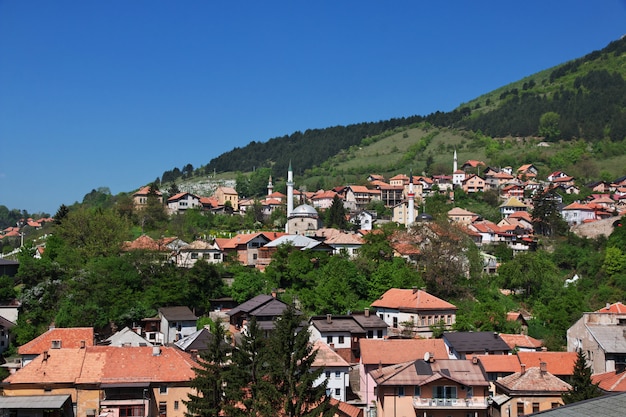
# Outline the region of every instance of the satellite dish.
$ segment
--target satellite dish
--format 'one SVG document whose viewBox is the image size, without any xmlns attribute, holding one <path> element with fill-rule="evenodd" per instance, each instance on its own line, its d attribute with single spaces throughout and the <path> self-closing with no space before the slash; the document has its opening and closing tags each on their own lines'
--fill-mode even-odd
<svg viewBox="0 0 626 417">
<path fill-rule="evenodd" d="M 425 362 L 428 362 L 430 359 L 430 354 L 429 352 L 425 352 L 423 358 Z"/>
</svg>

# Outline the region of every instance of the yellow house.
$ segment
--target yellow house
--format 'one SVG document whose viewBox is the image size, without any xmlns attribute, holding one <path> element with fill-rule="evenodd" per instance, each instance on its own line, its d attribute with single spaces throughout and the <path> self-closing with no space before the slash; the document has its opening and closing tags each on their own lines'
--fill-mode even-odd
<svg viewBox="0 0 626 417">
<path fill-rule="evenodd" d="M 226 202 L 230 202 L 231 206 L 234 211 L 238 211 L 239 207 L 239 200 L 237 191 L 231 187 L 219 187 L 215 190 L 214 195 L 217 199 L 219 205 L 224 206 Z"/>
</svg>

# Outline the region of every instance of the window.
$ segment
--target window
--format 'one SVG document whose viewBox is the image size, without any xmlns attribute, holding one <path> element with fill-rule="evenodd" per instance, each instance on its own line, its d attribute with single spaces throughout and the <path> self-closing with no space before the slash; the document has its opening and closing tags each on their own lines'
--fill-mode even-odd
<svg viewBox="0 0 626 417">
<path fill-rule="evenodd" d="M 254 253 L 252 256 L 253 260 L 257 260 L 258 258 L 258 254 Z"/>
<path fill-rule="evenodd" d="M 213 259 L 215 260 L 219 260 L 221 259 L 221 255 L 220 253 L 217 253 L 213 254 Z"/>
<path fill-rule="evenodd" d="M 339 371 L 335 371 L 335 378 L 340 378 L 341 376 L 341 372 Z"/>
<path fill-rule="evenodd" d="M 434 398 L 441 399 L 454 399 L 458 398 L 457 395 L 457 387 L 455 386 L 435 386 L 434 388 L 433 394 Z"/>
<path fill-rule="evenodd" d="M 532 405 L 532 412 L 535 413 L 539 412 L 540 410 L 539 403 L 533 402 Z"/>
<path fill-rule="evenodd" d="M 518 402 L 517 405 L 517 416 L 523 416 L 524 414 L 524 403 L 522 402 Z"/>
<path fill-rule="evenodd" d="M 331 375 L 331 372 L 330 371 L 326 371 L 325 374 L 326 378 L 329 379 Z"/>
<path fill-rule="evenodd" d="M 372 339 L 373 337 L 373 331 L 371 330 L 367 332 L 367 337 L 368 339 Z"/>
<path fill-rule="evenodd" d="M 377 338 L 382 339 L 383 337 L 383 331 L 384 330 L 380 329 L 378 330 L 377 331 Z"/>
<path fill-rule="evenodd" d="M 393 317 L 393 323 L 392 327 L 394 328 L 398 328 L 398 319 L 397 317 Z"/>
<path fill-rule="evenodd" d="M 335 388 L 335 396 L 341 396 L 341 389 L 339 388 Z"/>
<path fill-rule="evenodd" d="M 179 408 L 179 401 L 174 401 L 174 410 L 178 410 Z"/>
<path fill-rule="evenodd" d="M 419 386 L 414 386 L 414 391 L 413 396 L 418 397 L 422 396 L 421 395 L 421 387 Z"/>
<path fill-rule="evenodd" d="M 159 417 L 166 417 L 167 415 L 167 403 L 165 402 L 159 402 Z"/>
<path fill-rule="evenodd" d="M 338 342 L 339 344 L 343 344 L 344 342 L 344 336 L 338 336 Z"/>
<path fill-rule="evenodd" d="M 404 397 L 405 395 L 405 391 L 404 386 L 399 386 L 397 389 L 397 393 L 398 397 Z"/>
<path fill-rule="evenodd" d="M 552 401 L 551 406 L 552 409 L 560 407 L 561 404 L 557 402 L 553 402 Z"/>
<path fill-rule="evenodd" d="M 144 416 L 144 406 L 142 405 L 127 405 L 125 406 L 120 406 L 119 411 L 119 416 L 122 417 L 131 417 Z"/>
<path fill-rule="evenodd" d="M 198 253 L 196 252 L 192 252 L 191 255 L 191 259 L 198 259 Z"/>
<path fill-rule="evenodd" d="M 166 395 L 168 392 L 168 387 L 165 385 L 161 385 L 159 388 L 159 394 Z"/>
<path fill-rule="evenodd" d="M 327 336 L 327 344 L 332 344 L 333 342 L 333 336 Z"/>
</svg>

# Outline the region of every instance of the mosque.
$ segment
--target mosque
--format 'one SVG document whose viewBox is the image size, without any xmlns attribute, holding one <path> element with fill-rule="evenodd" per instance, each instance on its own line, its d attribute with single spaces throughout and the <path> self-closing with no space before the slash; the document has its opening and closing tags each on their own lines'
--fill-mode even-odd
<svg viewBox="0 0 626 417">
<path fill-rule="evenodd" d="M 290 161 L 288 170 L 287 189 L 287 217 L 286 232 L 290 234 L 308 235 L 312 235 L 323 226 L 319 215 L 316 209 L 310 205 L 304 204 L 300 205 L 294 209 L 293 198 L 293 193 L 294 187 L 292 166 Z"/>
</svg>

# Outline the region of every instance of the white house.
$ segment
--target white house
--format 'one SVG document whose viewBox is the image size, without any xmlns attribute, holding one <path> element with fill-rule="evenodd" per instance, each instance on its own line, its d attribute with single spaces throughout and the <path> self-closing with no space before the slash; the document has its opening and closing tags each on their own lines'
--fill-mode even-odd
<svg viewBox="0 0 626 417">
<path fill-rule="evenodd" d="M 313 350 L 317 352 L 316 356 L 311 368 L 314 371 L 320 368 L 325 370 L 313 384 L 314 386 L 318 386 L 326 380 L 327 386 L 327 395 L 339 401 L 345 402 L 347 398 L 346 394 L 349 386 L 349 377 L 350 365 L 330 347 L 321 341 L 319 341 L 314 344 Z"/>
</svg>

